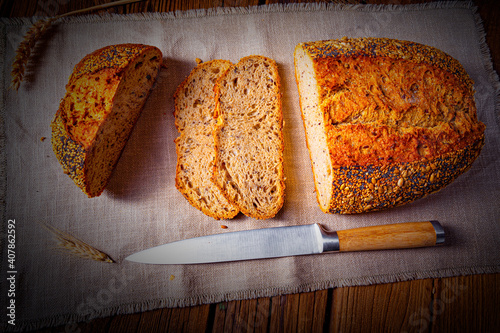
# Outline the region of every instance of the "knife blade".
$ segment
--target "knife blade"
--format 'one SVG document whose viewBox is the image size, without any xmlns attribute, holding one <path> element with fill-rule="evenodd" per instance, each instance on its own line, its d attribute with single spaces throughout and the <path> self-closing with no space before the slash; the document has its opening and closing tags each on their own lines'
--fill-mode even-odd
<svg viewBox="0 0 500 333">
<path fill-rule="evenodd" d="M 382 225 L 335 231 L 329 231 L 318 224 L 266 228 L 224 233 L 204 236 L 171 242 L 138 252 L 125 258 L 129 261 L 150 264 L 195 264 L 246 260 L 317 254 L 328 252 L 338 252 L 410 248 L 432 246 L 444 243 L 445 235 L 444 229 L 438 221 L 427 221 L 425 222 L 411 222 Z"/>
</svg>

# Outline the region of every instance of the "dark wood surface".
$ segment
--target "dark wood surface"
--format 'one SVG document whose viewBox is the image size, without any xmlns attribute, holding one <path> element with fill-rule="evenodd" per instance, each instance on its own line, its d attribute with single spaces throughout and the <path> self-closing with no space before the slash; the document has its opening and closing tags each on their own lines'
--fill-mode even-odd
<svg viewBox="0 0 500 333">
<path fill-rule="evenodd" d="M 335 288 L 313 292 L 203 305 L 183 308 L 167 308 L 140 313 L 102 318 L 76 324 L 40 330 L 39 332 L 274 332 L 473 332 L 500 332 L 500 274 L 484 274 L 447 278 L 417 280 L 379 285 Z M 275 0 L 199 0 L 150 0 L 93 12 L 98 13 L 106 11 L 111 13 L 162 12 L 203 8 L 259 5 L 280 2 L 306 2 Z M 83 0 L 79 1 L 65 0 L 0 0 L 0 17 L 28 17 L 36 15 L 55 15 L 108 2 L 111 0 Z M 475 0 L 486 31 L 486 40 L 489 46 L 495 70 L 500 73 L 500 2 L 496 0 Z M 396 0 L 381 0 L 351 1 L 347 0 L 343 3 L 407 4 L 429 1 Z"/>
</svg>

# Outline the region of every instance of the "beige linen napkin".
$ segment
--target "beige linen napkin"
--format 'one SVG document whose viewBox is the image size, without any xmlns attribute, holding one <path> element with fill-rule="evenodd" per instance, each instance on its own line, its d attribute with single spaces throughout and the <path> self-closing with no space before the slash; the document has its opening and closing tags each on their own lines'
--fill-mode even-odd
<svg viewBox="0 0 500 333">
<path fill-rule="evenodd" d="M 33 21 L 3 19 L 0 26 L 2 89 L 1 101 L 2 187 L 2 275 L 9 271 L 7 250 L 7 221 L 15 220 L 16 239 L 15 258 L 15 297 L 7 297 L 8 284 L 1 283 L 2 306 L 15 298 L 16 309 L 16 327 L 7 324 L 8 317 L 2 316 L 3 329 L 31 329 L 162 307 L 171 307 L 316 290 L 325 288 L 500 271 L 500 183 L 500 134 L 498 118 L 499 81 L 492 68 L 479 17 L 471 3 L 453 3 L 405 6 L 283 5 L 160 14 L 70 18 L 56 25 L 39 50 L 27 82 L 16 92 L 8 89 L 10 67 L 17 43 Z M 374 36 L 410 40 L 437 47 L 459 60 L 475 82 L 478 116 L 487 126 L 485 147 L 471 169 L 442 191 L 405 206 L 381 212 L 357 215 L 329 215 L 321 212 L 316 201 L 294 76 L 293 51 L 296 44 L 306 41 L 344 37 Z M 274 219 L 259 221 L 241 216 L 229 221 L 215 221 L 190 206 L 174 186 L 175 154 L 174 139 L 177 135 L 173 115 L 173 92 L 195 65 L 195 60 L 227 59 L 235 62 L 249 54 L 261 54 L 277 60 L 282 80 L 285 143 L 286 199 L 284 207 Z M 62 171 L 50 145 L 50 125 L 74 65 L 85 55 L 103 46 L 119 43 L 143 43 L 157 46 L 162 50 L 166 64 L 104 193 L 98 198 L 88 199 Z M 318 222 L 331 230 L 399 222 L 431 220 L 440 220 L 449 236 L 442 247 L 406 250 L 332 254 L 213 264 L 157 266 L 125 262 L 125 257 L 139 250 L 181 239 L 230 231 Z M 82 259 L 54 249 L 51 235 L 37 223 L 44 222 L 70 233 L 109 254 L 117 263 L 111 264 Z"/>
</svg>

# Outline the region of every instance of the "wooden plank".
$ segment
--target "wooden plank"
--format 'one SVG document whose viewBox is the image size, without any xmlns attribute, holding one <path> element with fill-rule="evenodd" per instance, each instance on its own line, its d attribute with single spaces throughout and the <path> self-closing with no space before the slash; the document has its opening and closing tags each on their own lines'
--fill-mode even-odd
<svg viewBox="0 0 500 333">
<path fill-rule="evenodd" d="M 191 307 L 183 308 L 182 311 L 189 311 L 188 320 L 185 332 L 201 332 L 205 331 L 209 321 L 210 305 L 208 304 L 206 305 L 200 305 Z"/>
<path fill-rule="evenodd" d="M 273 332 L 269 330 L 269 326 L 271 311 L 271 298 L 259 298 L 257 304 L 256 313 L 254 323 L 254 332 L 258 333 Z"/>
<path fill-rule="evenodd" d="M 183 332 L 197 332 L 204 331 L 208 323 L 210 305 L 199 305 L 201 306 L 186 307 L 184 308 L 160 309 L 141 313 L 139 322 L 137 326 L 137 332 L 166 332 L 170 330 L 179 330 Z M 116 318 L 122 318 L 125 322 L 122 326 L 127 322 L 126 318 L 134 315 L 123 315 Z"/>
<path fill-rule="evenodd" d="M 360 332 L 383 331 L 389 332 L 414 331 L 417 325 L 429 327 L 432 316 L 427 310 L 432 299 L 432 293 L 433 279 L 427 279 L 387 284 L 382 284 L 370 286 L 360 286 L 334 289 L 333 296 L 329 331 L 355 331 Z"/>
<path fill-rule="evenodd" d="M 172 316 L 172 312 L 171 309 L 167 308 L 163 308 L 163 309 L 157 311 L 160 311 L 160 319 L 159 323 L 158 328 L 160 332 L 164 332 L 168 330 L 169 320 L 170 322 L 170 317 Z"/>
<path fill-rule="evenodd" d="M 240 303 L 236 301 L 230 301 L 232 302 L 227 302 L 224 324 L 224 332 L 228 332 L 229 333 L 233 331 L 233 325 L 235 318 L 239 313 L 240 309 Z"/>
<path fill-rule="evenodd" d="M 107 317 L 103 318 L 98 318 L 87 322 L 75 323 L 71 323 L 64 325 L 60 328 L 56 328 L 53 332 L 68 332 L 91 333 L 101 333 L 106 332 L 108 327 L 111 323 L 112 317 Z"/>
<path fill-rule="evenodd" d="M 326 317 L 327 313 L 329 309 L 329 295 L 333 295 L 333 289 L 327 289 L 325 290 L 319 290 L 315 292 L 315 301 L 314 314 L 312 328 L 312 332 L 318 332 L 323 331 L 327 322 L 328 317 Z"/>
<path fill-rule="evenodd" d="M 269 309 L 270 303 L 269 298 L 260 298 L 258 299 L 240 300 L 221 303 L 217 304 L 214 317 L 212 332 L 267 332 L 269 316 Z"/>
<path fill-rule="evenodd" d="M 299 294 L 298 304 L 297 319 L 297 325 L 296 332 L 311 332 L 314 315 L 315 299 L 315 292 L 307 292 Z"/>
<path fill-rule="evenodd" d="M 215 332 L 222 332 L 224 331 L 224 327 L 226 311 L 228 304 L 228 302 L 220 302 L 222 303 L 215 304 L 215 310 L 213 322 L 213 326 L 212 331 Z"/>
<path fill-rule="evenodd" d="M 248 300 L 243 300 L 239 301 L 240 305 L 240 311 L 236 314 L 234 318 L 235 320 L 233 324 L 234 326 L 233 332 L 253 332 L 255 327 L 255 320 L 257 305 L 257 299 L 252 299 Z"/>
<path fill-rule="evenodd" d="M 37 10 L 38 4 L 36 1 L 10 1 L 6 0 L 1 6 L 2 10 L 2 16 L 11 17 L 29 17 L 34 15 Z M 3 11 L 7 11 L 4 13 Z"/>
<path fill-rule="evenodd" d="M 282 295 L 278 296 L 271 297 L 270 321 L 269 319 L 269 332 L 284 332 L 284 320 L 283 322 L 284 317 L 283 315 L 285 302 L 280 301 L 286 299 L 286 295 Z"/>
<path fill-rule="evenodd" d="M 279 321 L 283 323 L 283 331 L 292 333 L 297 332 L 298 316 L 299 302 L 300 298 L 300 294 L 288 294 L 281 298 L 280 301 L 285 303 L 283 305 L 283 309 L 284 311 L 280 314 L 284 317 Z"/>
<path fill-rule="evenodd" d="M 150 332 L 152 333 L 157 332 L 161 332 L 160 324 L 162 316 L 162 310 L 160 309 L 158 310 L 147 311 L 142 313 L 141 312 L 140 320 L 137 329 L 138 332 Z"/>
<path fill-rule="evenodd" d="M 325 320 L 326 309 L 327 309 L 328 290 L 322 290 L 318 291 L 306 293 L 301 293 L 299 299 L 299 303 L 297 325 L 297 332 L 319 332 L 323 331 Z"/>
<path fill-rule="evenodd" d="M 141 312 L 133 314 L 117 316 L 112 317 L 108 330 L 112 332 L 122 332 L 126 333 L 131 332 L 136 332 L 139 325 L 140 320 L 141 316 Z"/>
<path fill-rule="evenodd" d="M 456 332 L 460 331 L 467 332 L 491 332 L 498 331 L 500 327 L 500 274 L 489 274 L 485 275 L 474 275 L 461 277 L 437 279 L 434 298 L 431 306 L 433 326 L 432 327 L 432 332 L 440 332 L 445 331 Z"/>
<path fill-rule="evenodd" d="M 322 332 L 324 327 L 328 296 L 329 290 L 320 290 L 320 291 L 296 294 L 291 294 L 273 297 L 268 300 L 270 306 L 267 305 L 262 309 L 257 312 L 262 315 L 264 321 L 267 323 L 269 332 Z M 266 308 L 270 315 L 269 319 L 265 321 L 266 313 Z"/>
<path fill-rule="evenodd" d="M 207 326 L 208 322 L 208 317 L 210 305 L 201 305 L 199 306 L 188 307 L 171 309 L 172 311 L 168 325 L 168 331 L 178 332 L 197 332 L 204 331 Z"/>
<path fill-rule="evenodd" d="M 187 321 L 189 317 L 189 311 L 185 308 L 169 308 L 162 314 L 167 316 L 165 317 L 169 319 L 164 322 L 165 326 L 163 326 L 167 331 L 180 332 L 184 332 Z"/>
<path fill-rule="evenodd" d="M 365 322 L 366 318 L 372 313 L 366 309 L 362 309 L 366 312 L 364 316 L 356 307 L 361 308 L 369 306 L 366 300 L 369 299 L 373 299 L 374 289 L 373 287 L 350 287 L 348 288 L 337 288 L 333 290 L 332 312 L 331 316 L 332 320 L 330 323 L 330 331 L 340 332 L 341 331 L 349 331 L 369 326 Z"/>
</svg>

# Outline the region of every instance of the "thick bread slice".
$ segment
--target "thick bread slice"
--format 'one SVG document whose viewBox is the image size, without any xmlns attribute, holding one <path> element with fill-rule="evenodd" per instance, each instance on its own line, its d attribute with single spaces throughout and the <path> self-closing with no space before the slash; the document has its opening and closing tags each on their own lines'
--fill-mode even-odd
<svg viewBox="0 0 500 333">
<path fill-rule="evenodd" d="M 217 79 L 233 64 L 229 61 L 223 60 L 214 60 L 199 64 L 181 84 L 174 93 L 175 107 L 174 115 L 176 127 L 181 135 L 175 139 L 177 156 L 177 162 L 175 183 L 177 188 L 192 205 L 207 215 L 217 219 L 228 219 L 234 217 L 238 212 L 234 205 L 229 203 L 218 187 L 211 181 L 215 152 L 213 133 L 216 121 L 213 117 L 215 105 L 214 85 Z"/>
<path fill-rule="evenodd" d="M 294 52 L 296 80 L 299 92 L 301 109 L 312 166 L 319 205 L 324 212 L 339 213 L 357 213 L 383 209 L 404 204 L 441 189 L 469 168 L 480 152 L 484 142 L 484 124 L 477 120 L 473 83 L 459 62 L 438 49 L 413 42 L 388 39 L 365 38 L 353 39 L 339 39 L 298 44 Z"/>
<path fill-rule="evenodd" d="M 89 197 L 99 196 L 105 187 L 147 99 L 157 76 L 162 60 L 162 53 L 157 47 L 137 44 L 122 44 L 104 47 L 84 57 L 75 67 L 66 87 L 66 92 L 52 123 L 52 144 L 54 152 L 64 170 Z"/>
<path fill-rule="evenodd" d="M 229 68 L 216 84 L 216 109 L 215 114 L 217 122 L 214 134 L 216 150 L 216 156 L 213 180 L 222 190 L 228 199 L 238 207 L 247 216 L 259 219 L 272 218 L 283 206 L 285 185 L 284 180 L 283 155 L 284 144 L 282 131 L 283 121 L 281 105 L 280 80 L 276 63 L 271 59 L 261 56 L 249 56 L 241 59 L 236 65 Z"/>
</svg>

